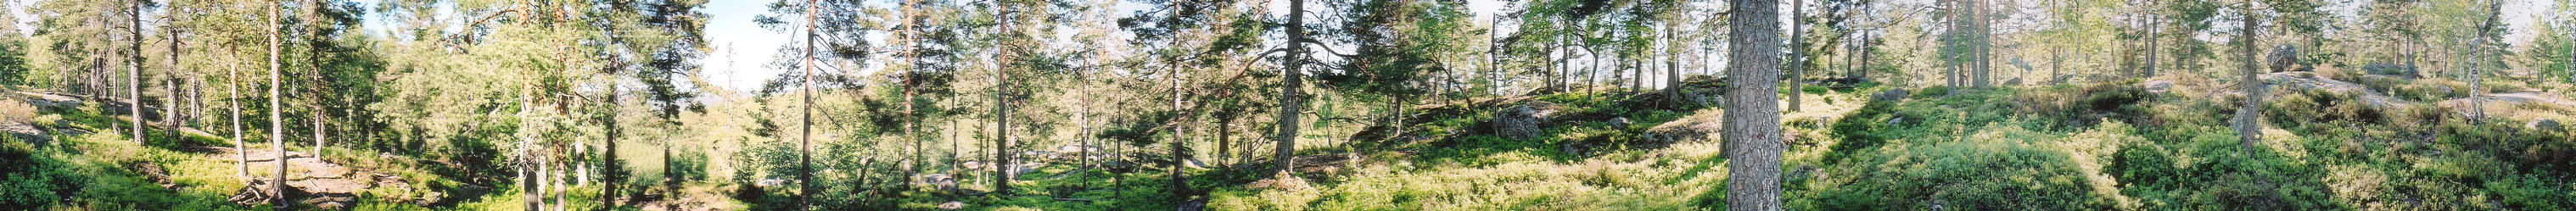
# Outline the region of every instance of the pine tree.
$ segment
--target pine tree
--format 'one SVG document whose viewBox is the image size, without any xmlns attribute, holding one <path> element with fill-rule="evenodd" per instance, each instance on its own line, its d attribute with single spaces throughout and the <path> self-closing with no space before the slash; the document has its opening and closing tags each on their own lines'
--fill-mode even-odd
<svg viewBox="0 0 2576 211">
<path fill-rule="evenodd" d="M 275 195 L 274 206 L 281 208 L 286 207 L 287 199 L 284 190 L 286 186 L 288 168 L 287 163 L 289 153 L 285 149 L 286 142 L 283 138 L 284 130 L 282 106 L 279 100 L 283 98 L 279 91 L 284 88 L 281 78 L 282 73 L 280 60 L 281 44 L 279 38 L 279 11 L 283 6 L 282 0 L 273 1 L 267 8 L 268 23 L 266 27 L 268 30 L 267 37 L 269 44 L 269 92 L 270 128 L 269 137 L 274 146 L 273 151 L 276 156 L 273 160 L 277 163 L 276 179 L 270 181 L 270 193 Z"/>
<path fill-rule="evenodd" d="M 814 52 L 820 51 L 814 47 L 815 33 L 814 27 L 819 24 L 814 21 L 814 15 L 823 12 L 817 8 L 819 0 L 809 0 L 806 4 L 804 27 L 804 45 L 800 67 L 803 72 L 801 81 L 802 85 L 799 91 L 801 100 L 800 122 L 798 156 L 798 180 L 799 190 L 796 200 L 796 210 L 812 210 L 811 195 L 816 192 L 813 187 L 814 180 L 812 175 L 811 148 L 812 120 L 814 69 L 820 63 L 814 62 Z"/>
</svg>

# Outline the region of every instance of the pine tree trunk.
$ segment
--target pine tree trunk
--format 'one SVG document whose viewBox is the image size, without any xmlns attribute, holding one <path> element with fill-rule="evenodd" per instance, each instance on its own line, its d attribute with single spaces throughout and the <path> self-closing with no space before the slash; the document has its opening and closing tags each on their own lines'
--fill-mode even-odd
<svg viewBox="0 0 2576 211">
<path fill-rule="evenodd" d="M 1723 132 L 1727 148 L 1725 155 L 1729 159 L 1728 198 L 1729 211 L 1777 211 L 1783 209 L 1780 174 L 1781 153 L 1785 146 L 1780 141 L 1781 133 L 1776 105 L 1776 87 L 1756 84 L 1777 84 L 1777 68 L 1780 62 L 1777 39 L 1777 2 L 1766 0 L 1735 0 L 1732 4 L 1736 14 L 1730 14 L 1730 29 L 1736 34 L 1729 43 L 1740 48 L 1730 53 L 1729 84 L 1744 84 L 1732 87 L 1727 98 L 1728 111 L 1723 116 Z"/>
<path fill-rule="evenodd" d="M 1499 53 L 1502 47 L 1499 41 L 1499 33 L 1501 14 L 1500 13 L 1488 20 L 1487 45 L 1488 48 L 1484 59 L 1486 60 L 1485 69 L 1486 78 L 1493 89 L 1498 90 L 1505 86 L 1504 73 L 1499 70 L 1500 57 Z M 1492 93 L 1492 89 L 1485 93 Z"/>
<path fill-rule="evenodd" d="M 324 156 L 324 146 L 326 122 L 328 118 L 323 111 L 320 100 L 317 99 L 307 104 L 310 109 L 307 114 L 312 127 L 309 130 L 312 134 L 313 147 L 309 148 L 312 153 L 314 158 L 319 159 Z M 318 93 L 309 95 L 322 95 Z"/>
<path fill-rule="evenodd" d="M 2262 99 L 2265 91 L 2265 84 L 2256 76 L 2259 74 L 2254 34 L 2260 29 L 2256 27 L 2258 21 L 2252 12 L 2252 5 L 2249 1 L 2244 6 L 2246 16 L 2240 21 L 2243 25 L 2237 39 L 2239 43 L 2242 57 L 2240 84 L 2241 92 L 2245 93 L 2244 102 L 2235 114 L 2233 128 L 2239 133 L 2241 150 L 2248 152 L 2255 148 L 2254 143 L 2259 140 L 2259 112 Z"/>
<path fill-rule="evenodd" d="M 811 194 L 815 193 L 813 186 L 812 166 L 811 157 L 812 101 L 814 65 L 820 65 L 813 60 L 814 51 L 818 51 L 814 46 L 815 35 L 813 33 L 816 23 L 814 19 L 815 13 L 819 13 L 818 7 L 819 0 L 809 0 L 806 5 L 805 16 L 806 34 L 804 38 L 803 59 L 801 67 L 803 71 L 801 82 L 800 94 L 802 99 L 800 127 L 799 160 L 798 170 L 799 174 L 798 185 L 797 210 L 811 210 Z"/>
<path fill-rule="evenodd" d="M 1173 198 L 1187 200 L 1188 187 L 1186 183 L 1186 177 L 1183 166 L 1188 154 L 1185 149 L 1185 141 L 1182 137 L 1186 135 L 1180 131 L 1187 131 L 1187 123 L 1172 123 L 1174 127 L 1171 138 L 1167 143 L 1171 159 L 1167 161 L 1169 182 L 1167 188 Z M 1174 112 L 1180 112 L 1183 107 L 1183 95 L 1180 88 L 1179 66 L 1175 64 L 1167 64 L 1167 71 L 1172 71 L 1165 76 L 1169 81 L 1171 102 L 1170 109 Z M 1182 121 L 1183 117 L 1177 117 L 1172 121 Z M 1173 203 L 1182 203 L 1180 200 Z"/>
<path fill-rule="evenodd" d="M 1591 45 L 1587 43 L 1584 48 L 1588 56 L 1590 56 L 1592 61 L 1590 65 L 1587 65 L 1585 73 L 1588 79 L 1586 86 L 1587 94 L 1599 93 L 1598 88 L 1601 83 L 1600 71 L 1602 64 L 1602 57 L 1595 51 Z"/>
<path fill-rule="evenodd" d="M 1212 160 L 1219 165 L 1229 165 L 1234 157 L 1231 138 L 1234 118 L 1219 118 L 1217 124 L 1213 126 L 1216 127 L 1217 143 L 1217 157 Z"/>
<path fill-rule="evenodd" d="M 166 79 L 164 83 L 165 90 L 163 120 L 167 132 L 175 139 L 182 139 L 181 128 L 186 127 L 180 123 L 179 110 L 180 95 L 178 95 L 180 75 L 179 29 L 177 23 L 177 12 L 165 12 L 164 17 L 166 21 L 163 25 L 168 41 L 166 45 L 169 69 L 165 70 Z M 169 7 L 174 11 L 176 7 Z"/>
<path fill-rule="evenodd" d="M 1663 46 L 1667 52 L 1665 82 L 1664 93 L 1667 103 L 1678 108 L 1686 102 L 1680 95 L 1682 88 L 1682 78 L 1679 65 L 1679 57 L 1675 55 L 1681 54 L 1679 46 L 1683 43 L 1680 42 L 1681 37 L 1676 36 L 1678 29 L 1672 24 L 1667 24 L 1664 39 L 1668 42 Z"/>
<path fill-rule="evenodd" d="M 1274 139 L 1276 143 L 1272 171 L 1265 175 L 1274 177 L 1271 179 L 1286 179 L 1281 177 L 1295 176 L 1293 156 L 1300 127 L 1300 118 L 1305 105 L 1303 92 L 1303 59 L 1286 59 L 1284 66 L 1281 92 L 1276 97 L 1280 103 L 1279 111 L 1276 118 Z M 1304 26 L 1305 0 L 1290 0 L 1290 9 L 1287 31 L 1290 44 L 1287 54 L 1289 58 L 1303 58 L 1305 51 L 1304 45 L 1298 43 L 1305 41 L 1306 32 Z"/>
<path fill-rule="evenodd" d="M 1642 64 L 1645 62 L 1638 58 L 1622 58 L 1623 63 L 1627 63 L 1630 71 L 1629 92 L 1637 92 L 1642 90 L 1644 81 L 1649 77 L 1645 76 L 1647 72 Z"/>
<path fill-rule="evenodd" d="M 141 49 L 143 36 L 141 30 L 140 17 L 143 1 L 135 1 L 129 3 L 128 19 L 130 23 L 128 38 L 128 51 L 120 54 L 126 57 L 125 63 L 129 68 L 127 73 L 128 85 L 127 109 L 130 113 L 131 123 L 134 126 L 130 134 L 135 142 L 139 145 L 147 145 L 146 134 L 148 125 L 144 123 L 145 116 L 142 112 L 145 108 L 141 96 L 143 84 L 141 80 L 141 70 L 143 57 Z"/>
<path fill-rule="evenodd" d="M 1991 41 L 1991 20 L 1988 2 L 1984 0 L 1977 0 L 1976 8 L 1972 9 L 1974 15 L 1976 33 L 1975 53 L 1976 63 L 1976 86 L 1981 89 L 1988 88 L 1992 86 Z"/>
<path fill-rule="evenodd" d="M 276 180 L 272 180 L 270 194 L 277 194 L 274 204 L 278 207 L 285 207 L 288 200 L 283 191 L 286 186 L 288 169 L 287 162 L 289 153 L 285 149 L 286 143 L 283 137 L 283 117 L 280 91 L 283 87 L 279 60 L 281 49 L 279 37 L 278 11 L 283 4 L 274 4 L 269 6 L 268 16 L 269 66 L 269 79 L 268 100 L 270 112 L 270 128 L 269 137 L 274 146 L 273 151 L 277 156 L 273 159 L 277 164 Z"/>
<path fill-rule="evenodd" d="M 1017 51 L 1006 48 L 999 53 L 995 61 L 1001 65 L 996 67 L 993 83 L 994 110 L 996 114 L 995 126 L 994 130 L 996 134 L 993 149 L 995 177 L 994 184 L 994 193 L 1007 195 L 1011 193 L 1010 182 L 1016 179 L 1011 170 L 1015 168 L 1009 148 L 1013 145 L 1007 124 L 1009 120 L 1011 103 L 1007 97 L 1010 93 L 1008 86 L 1011 67 L 1007 65 L 1016 57 Z M 1016 17 L 1000 17 L 1002 33 L 1015 33 Z M 1011 14 L 1017 5 L 1004 4 L 1001 8 L 1004 14 Z"/>
<path fill-rule="evenodd" d="M 2159 34 L 2162 30 L 2160 24 L 2161 20 L 2153 19 L 2158 17 L 2150 15 L 2146 30 L 2147 31 L 2142 38 L 2146 41 L 2147 45 L 2144 51 L 2144 62 L 2141 73 L 2141 77 L 2149 78 L 2156 77 L 2160 52 L 2160 43 Z"/>
<path fill-rule="evenodd" d="M 2035 82 L 2041 82 L 2038 84 L 2049 84 L 2058 83 L 2057 78 L 2058 80 L 2061 76 L 2064 59 L 2063 54 L 2051 53 L 2050 56 L 2050 72 L 2047 79 L 2038 81 Z M 2054 45 L 2049 46 L 2051 52 L 2064 52 Z"/>
<path fill-rule="evenodd" d="M 233 143 L 237 161 L 240 167 L 238 174 L 243 181 L 251 181 L 256 179 L 251 177 L 247 154 L 250 152 L 243 140 L 243 133 L 241 116 L 245 114 L 241 110 L 241 97 L 240 87 L 241 79 L 237 63 L 227 62 L 228 68 L 226 68 L 228 89 L 227 106 L 230 112 L 229 119 L 231 132 L 230 136 Z M 234 54 L 227 48 L 228 55 L 239 56 Z"/>
<path fill-rule="evenodd" d="M 623 181 L 622 162 L 618 158 L 618 138 L 623 134 L 618 121 L 619 112 L 621 106 L 621 91 L 619 87 L 614 85 L 609 85 L 606 99 L 610 114 L 604 117 L 605 138 L 599 162 L 604 167 L 597 171 L 602 175 L 602 194 L 598 196 L 601 204 L 613 207 L 617 206 L 619 183 Z"/>
<path fill-rule="evenodd" d="M 1792 25 L 1789 34 L 1791 40 L 1786 60 L 1787 76 L 1785 80 L 1788 84 L 1788 99 L 1786 103 L 1786 111 L 1794 112 L 1800 110 L 1802 102 L 1804 85 L 1802 81 L 1805 62 L 1805 37 L 1803 33 L 1804 4 L 1805 0 L 1793 0 L 1792 7 L 1793 14 L 1787 24 Z"/>
<path fill-rule="evenodd" d="M 674 169 L 675 164 L 672 145 L 675 141 L 670 137 L 671 131 L 666 129 L 661 138 L 663 142 L 660 145 L 662 153 L 662 160 L 663 178 L 662 185 L 665 194 L 675 195 L 682 194 L 678 192 L 680 182 L 683 177 Z M 665 210 L 673 210 L 678 203 L 665 203 Z"/>
<path fill-rule="evenodd" d="M 994 193 L 1007 195 L 1010 191 L 1009 182 L 1015 179 L 1012 171 L 1011 154 L 1008 150 L 1011 144 L 1008 131 L 1009 109 L 1010 105 L 1005 96 L 1008 92 L 1007 87 L 1007 67 L 997 68 L 993 83 L 994 111 L 996 115 L 994 126 L 995 135 L 992 148 L 994 163 Z M 1009 52 L 1004 55 L 999 61 L 1007 61 Z"/>
<path fill-rule="evenodd" d="M 945 139 L 951 146 L 948 151 L 949 159 L 948 165 L 957 175 L 952 175 L 952 178 L 958 178 L 962 184 L 965 177 L 973 172 L 964 171 L 965 167 L 959 163 L 965 158 L 963 155 L 962 140 L 957 138 L 958 132 L 962 131 L 963 127 L 959 127 L 959 118 L 950 118 L 945 128 L 950 131 L 944 131 L 947 135 Z M 950 99 L 954 99 L 952 95 Z"/>
<path fill-rule="evenodd" d="M 917 51 L 921 48 L 912 38 L 913 34 L 918 33 L 922 23 L 917 16 L 918 12 L 913 9 L 917 1 L 913 0 L 906 0 L 899 6 L 902 14 L 903 31 L 898 33 L 898 45 L 907 48 L 899 53 L 907 65 L 901 74 L 904 80 L 902 106 L 904 118 L 902 127 L 904 128 L 903 137 L 911 140 L 910 152 L 911 156 L 904 165 L 904 189 L 910 190 L 917 186 L 920 174 L 920 166 L 924 165 L 924 151 L 925 139 L 918 135 L 920 118 L 915 107 L 917 97 L 916 90 L 920 84 L 918 76 L 918 64 Z"/>
</svg>

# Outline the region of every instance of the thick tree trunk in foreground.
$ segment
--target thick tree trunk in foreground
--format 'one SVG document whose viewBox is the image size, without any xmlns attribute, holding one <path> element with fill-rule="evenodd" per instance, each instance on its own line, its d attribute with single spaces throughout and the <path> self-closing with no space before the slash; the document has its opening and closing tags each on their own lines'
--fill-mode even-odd
<svg viewBox="0 0 2576 211">
<path fill-rule="evenodd" d="M 1777 69 L 1781 61 L 1778 43 L 1776 2 L 1769 0 L 1735 0 L 1732 4 L 1736 14 L 1730 14 L 1730 29 L 1735 36 L 1730 39 L 1731 46 L 1740 47 L 1730 53 L 1729 84 L 1742 84 L 1730 87 L 1723 119 L 1723 130 L 1729 173 L 1728 208 L 1734 211 L 1777 211 L 1783 209 L 1779 171 L 1781 163 L 1780 154 L 1784 147 L 1780 140 L 1781 133 L 1776 93 Z"/>
</svg>

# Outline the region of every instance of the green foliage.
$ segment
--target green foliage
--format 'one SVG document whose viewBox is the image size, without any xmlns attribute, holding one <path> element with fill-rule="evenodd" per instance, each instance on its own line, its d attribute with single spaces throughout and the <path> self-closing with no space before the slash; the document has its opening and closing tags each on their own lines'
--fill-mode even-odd
<svg viewBox="0 0 2576 211">
<path fill-rule="evenodd" d="M 2041 145 L 2058 136 L 2012 127 L 1989 128 L 1966 140 L 1886 146 L 1883 153 L 1855 157 L 1845 165 L 1833 167 L 1831 176 L 1809 186 L 1815 188 L 1812 198 L 1799 199 L 1799 206 L 1822 210 L 1890 210 L 1957 209 L 1980 210 L 2096 210 L 2109 208 L 2114 201 L 2093 195 L 2084 183 L 2086 177 L 2065 152 L 2050 150 Z"/>
<path fill-rule="evenodd" d="M 2265 117 L 2279 123 L 2279 127 L 2294 128 L 2313 126 L 2326 127 L 2360 125 L 2379 125 L 2388 123 L 2389 114 L 2378 107 L 2370 105 L 2352 94 L 2339 92 L 2320 90 L 2306 90 L 2274 94 L 2263 106 Z"/>
<path fill-rule="evenodd" d="M 1918 127 L 1901 127 L 1905 123 L 1904 117 L 1893 114 L 1895 102 L 1873 101 L 1867 103 L 1858 111 L 1833 124 L 1831 128 L 1835 134 L 1839 135 L 1840 141 L 1829 147 L 1825 156 L 1825 161 L 1837 163 L 1842 162 L 1843 158 L 1862 150 L 1875 148 L 1881 144 L 1892 139 L 1900 138 L 1905 134 L 1918 134 L 1922 131 L 1908 131 Z M 1922 121 L 1919 116 L 1916 121 Z"/>
<path fill-rule="evenodd" d="M 86 177 L 69 170 L 66 166 L 50 156 L 38 155 L 36 147 L 10 136 L 0 136 L 0 146 L 0 162 L 0 209 L 21 210 L 38 210 L 45 207 L 50 207 L 65 196 L 78 194 L 87 181 Z"/>
</svg>

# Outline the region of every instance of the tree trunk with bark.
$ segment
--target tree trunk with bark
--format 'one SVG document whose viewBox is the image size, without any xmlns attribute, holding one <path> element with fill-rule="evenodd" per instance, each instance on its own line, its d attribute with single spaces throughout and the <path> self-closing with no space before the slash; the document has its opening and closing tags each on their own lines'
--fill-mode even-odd
<svg viewBox="0 0 2576 211">
<path fill-rule="evenodd" d="M 1172 197 L 1186 201 L 1189 190 L 1186 181 L 1186 174 L 1183 169 L 1188 156 L 1186 150 L 1182 131 L 1187 131 L 1187 123 L 1171 123 L 1174 127 L 1171 138 L 1167 143 L 1168 148 L 1171 158 L 1166 162 L 1169 178 L 1167 189 Z M 1180 68 L 1178 64 L 1170 64 L 1166 63 L 1167 71 L 1172 71 L 1165 76 L 1168 81 L 1171 102 L 1170 109 L 1176 113 L 1182 111 L 1184 102 L 1181 88 Z M 1185 117 L 1176 117 L 1171 121 L 1184 121 Z M 1173 46 L 1179 46 L 1177 39 Z M 1176 201 L 1173 203 L 1181 203 L 1184 201 Z"/>
<path fill-rule="evenodd" d="M 1735 0 L 1731 4 L 1737 14 L 1731 14 L 1730 27 L 1736 37 L 1730 39 L 1731 46 L 1742 47 L 1730 53 L 1729 84 L 1746 84 L 1739 86 L 1731 86 L 1727 101 L 1727 111 L 1723 116 L 1725 150 L 1729 172 L 1727 202 L 1731 211 L 1777 211 L 1783 209 L 1780 174 L 1781 154 L 1785 147 L 1780 141 L 1781 132 L 1777 107 L 1776 86 L 1766 85 L 1777 83 L 1778 66 L 1781 61 L 1777 39 L 1777 6 L 1774 0 Z"/>
<path fill-rule="evenodd" d="M 2253 5 L 2249 0 L 2244 6 L 2245 17 L 2241 21 L 2243 31 L 2238 34 L 2237 41 L 2240 45 L 2242 63 L 2241 68 L 2242 73 L 2239 79 L 2241 92 L 2245 93 L 2244 103 L 2239 107 L 2233 119 L 2233 129 L 2239 133 L 2241 150 L 2249 152 L 2255 147 L 2254 143 L 2259 140 L 2260 129 L 2259 113 L 2261 103 L 2265 90 L 2265 84 L 2256 76 L 2260 73 L 2257 60 L 2257 50 L 2254 35 L 2260 28 L 2256 28 L 2258 20 L 2253 12 Z"/>
<path fill-rule="evenodd" d="M 1788 99 L 1786 103 L 1786 111 L 1794 112 L 1801 110 L 1804 83 L 1802 81 L 1805 63 L 1805 42 L 1803 18 L 1805 17 L 1804 3 L 1807 0 L 1793 0 L 1792 7 L 1793 14 L 1787 24 L 1791 24 L 1790 37 L 1790 45 L 1786 60 L 1787 76 L 1785 80 L 1788 84 Z"/>
<path fill-rule="evenodd" d="M 996 67 L 993 82 L 994 110 L 996 114 L 995 127 L 995 137 L 993 149 L 995 162 L 995 168 L 994 193 L 1006 195 L 1011 193 L 1009 183 L 1016 179 L 1010 169 L 1015 168 L 1009 148 L 1014 144 L 1008 132 L 1008 126 L 1011 104 L 1007 96 L 1011 94 L 1009 88 L 1010 64 L 1017 55 L 1017 51 L 1007 47 L 999 53 L 995 60 L 1002 65 Z M 1015 33 L 1016 17 L 1001 17 L 1000 25 L 1003 33 Z M 1002 6 L 1003 14 L 1013 14 L 1016 5 L 1005 4 Z M 1002 45 L 1013 45 L 1007 42 Z"/>
<path fill-rule="evenodd" d="M 129 89 L 126 107 L 130 113 L 131 123 L 134 126 L 130 134 L 135 142 L 139 145 L 148 145 L 146 134 L 149 126 L 143 122 L 147 117 L 141 112 L 145 109 L 141 93 L 144 84 L 141 80 L 142 57 L 142 37 L 140 15 L 143 11 L 142 6 L 145 2 L 140 0 L 131 2 L 127 13 L 129 17 L 128 52 L 122 53 L 126 58 L 125 62 L 128 68 L 127 76 Z"/>
<path fill-rule="evenodd" d="M 166 21 L 163 25 L 167 41 L 166 46 L 169 69 L 165 69 L 164 91 L 165 91 L 161 124 L 165 127 L 170 136 L 175 138 L 184 137 L 180 132 L 184 125 L 179 124 L 181 119 L 179 102 L 181 101 L 179 93 L 180 70 L 179 32 L 177 22 L 177 12 L 167 12 L 163 15 Z M 168 7 L 174 10 L 178 7 Z"/>
<path fill-rule="evenodd" d="M 1306 37 L 1304 24 L 1305 0 L 1289 0 L 1290 10 L 1287 32 L 1289 38 L 1288 51 L 1285 57 L 1281 90 L 1277 97 L 1280 104 L 1274 136 L 1276 144 L 1274 151 L 1273 169 L 1268 175 L 1276 179 L 1283 179 L 1294 176 L 1293 155 L 1300 127 L 1299 119 L 1305 107 L 1304 97 L 1302 92 L 1304 75 L 1302 70 L 1305 52 L 1304 45 L 1298 43 L 1305 41 Z"/>
<path fill-rule="evenodd" d="M 277 194 L 273 203 L 279 207 L 285 207 L 288 200 L 283 191 L 286 186 L 286 182 L 288 170 L 287 162 L 289 153 L 285 149 L 286 143 L 284 139 L 282 105 L 279 100 L 282 96 L 280 91 L 283 87 L 281 78 L 282 74 L 280 60 L 281 44 L 279 38 L 278 10 L 283 7 L 282 2 L 274 2 L 269 6 L 268 15 L 269 69 L 268 107 L 270 111 L 270 128 L 269 137 L 274 146 L 273 151 L 277 156 L 273 159 L 277 164 L 276 179 L 272 181 L 270 193 Z"/>
<path fill-rule="evenodd" d="M 240 84 L 242 79 L 239 74 L 237 63 L 227 62 L 228 68 L 226 68 L 228 90 L 227 105 L 230 112 L 229 118 L 230 122 L 230 136 L 234 146 L 237 162 L 240 166 L 239 175 L 243 181 L 250 181 L 256 179 L 251 177 L 247 154 L 250 153 L 244 141 L 241 116 L 245 113 L 241 112 L 241 100 Z M 230 52 L 230 48 L 226 48 L 228 55 L 239 56 Z"/>
<path fill-rule="evenodd" d="M 817 51 L 813 43 L 815 37 L 812 32 L 815 28 L 814 15 L 819 12 L 818 7 L 819 0 L 809 0 L 806 5 L 804 46 L 803 51 L 801 69 L 803 69 L 800 92 L 802 100 L 800 127 L 798 178 L 799 191 L 796 198 L 798 210 L 811 210 L 811 195 L 815 192 L 812 185 L 813 181 L 811 159 L 812 99 L 814 72 L 814 66 L 819 64 L 813 60 L 813 54 Z"/>
<path fill-rule="evenodd" d="M 1686 103 L 1685 99 L 1681 97 L 1681 91 L 1685 86 L 1681 83 L 1683 79 L 1681 75 L 1678 56 L 1681 52 L 1680 51 L 1681 38 L 1677 36 L 1677 28 L 1678 24 L 1667 24 L 1664 37 L 1662 37 L 1667 43 L 1662 46 L 1666 51 L 1665 55 L 1666 59 L 1664 95 L 1668 104 L 1676 108 L 1682 107 Z"/>
<path fill-rule="evenodd" d="M 2482 88 L 2484 71 L 2481 67 L 2485 62 L 2485 47 L 2488 35 L 2498 24 L 2502 1 L 2493 1 L 2490 5 L 2490 14 L 2484 18 L 2484 23 L 2480 25 L 2470 43 L 2470 53 L 2472 59 L 2468 60 L 2468 82 L 2470 86 L 2471 95 L 2472 119 L 2483 119 L 2487 116 L 2483 109 L 2484 101 L 2479 96 L 2485 95 L 2486 91 Z"/>
</svg>

